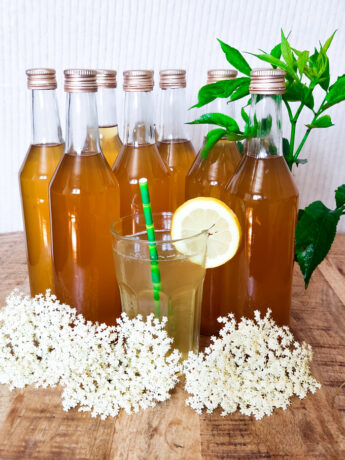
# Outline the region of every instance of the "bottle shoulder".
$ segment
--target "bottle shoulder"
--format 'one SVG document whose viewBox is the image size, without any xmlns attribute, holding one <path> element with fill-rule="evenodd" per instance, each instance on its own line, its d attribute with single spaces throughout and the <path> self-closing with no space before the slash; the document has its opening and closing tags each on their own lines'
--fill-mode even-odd
<svg viewBox="0 0 345 460">
<path fill-rule="evenodd" d="M 235 195 L 242 198 L 263 199 L 269 198 L 279 200 L 295 196 L 298 197 L 298 190 L 292 175 L 283 156 L 272 156 L 265 158 L 258 158 L 247 156 L 243 158 L 234 175 L 226 187 L 225 194 Z"/>
<path fill-rule="evenodd" d="M 204 160 L 201 156 L 201 150 L 198 154 L 188 174 L 189 180 L 204 181 L 208 181 L 212 182 L 216 181 L 222 183 L 227 183 L 234 173 L 242 157 L 235 143 L 225 140 L 221 140 L 210 150 L 208 157 Z"/>
<path fill-rule="evenodd" d="M 127 145 L 123 145 L 121 150 L 113 166 L 113 171 L 117 177 L 124 175 L 135 178 L 145 176 L 145 174 L 154 175 L 157 177 L 165 177 L 170 175 L 169 169 L 167 165 L 162 159 L 157 147 L 156 144 L 146 144 L 141 146 Z"/>
<path fill-rule="evenodd" d="M 170 141 L 168 140 L 164 140 L 156 144 L 160 154 L 162 158 L 169 167 L 169 168 L 173 170 L 178 169 L 181 167 L 184 169 L 189 169 L 194 160 L 196 156 L 196 152 L 190 140 L 184 139 L 175 139 Z"/>
<path fill-rule="evenodd" d="M 95 153 L 85 154 L 79 155 L 67 153 L 64 154 L 51 182 L 51 190 L 56 191 L 62 191 L 65 193 L 78 194 L 83 191 L 101 191 L 110 188 L 116 190 L 119 188 L 118 182 L 102 153 Z"/>
<path fill-rule="evenodd" d="M 63 155 L 64 149 L 64 143 L 58 144 L 52 143 L 50 144 L 34 144 L 30 145 L 19 171 L 19 177 L 22 178 L 24 177 L 28 179 L 31 178 L 33 179 L 38 178 L 43 175 L 51 175 L 53 174 Z"/>
</svg>

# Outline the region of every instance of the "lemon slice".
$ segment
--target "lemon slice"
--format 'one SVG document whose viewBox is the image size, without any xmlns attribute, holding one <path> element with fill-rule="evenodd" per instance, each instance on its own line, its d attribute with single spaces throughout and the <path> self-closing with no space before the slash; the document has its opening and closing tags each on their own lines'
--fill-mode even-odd
<svg viewBox="0 0 345 460">
<path fill-rule="evenodd" d="M 236 253 L 240 244 L 241 234 L 241 228 L 236 214 L 224 203 L 217 199 L 209 197 L 199 197 L 187 201 L 176 210 L 173 216 L 171 227 L 171 236 L 173 240 L 182 240 L 174 243 L 178 251 L 187 255 L 191 255 L 193 251 L 193 239 L 184 239 L 208 229 L 208 238 L 205 268 L 211 268 L 219 266 L 231 259 Z M 196 257 L 194 262 L 199 262 Z"/>
</svg>

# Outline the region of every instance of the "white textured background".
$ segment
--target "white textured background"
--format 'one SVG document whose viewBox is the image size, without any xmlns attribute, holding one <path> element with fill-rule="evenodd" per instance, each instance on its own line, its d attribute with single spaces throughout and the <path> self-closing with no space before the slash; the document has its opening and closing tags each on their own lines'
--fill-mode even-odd
<svg viewBox="0 0 345 460">
<path fill-rule="evenodd" d="M 331 82 L 337 76 L 345 73 L 345 0 L 339 0 L 0 0 L 0 115 L 1 137 L 0 166 L 0 232 L 20 230 L 22 226 L 17 174 L 30 142 L 30 97 L 26 87 L 25 68 L 47 66 L 57 68 L 60 111 L 64 130 L 64 97 L 62 89 L 62 69 L 70 67 L 113 68 L 121 71 L 132 68 L 152 68 L 157 72 L 163 68 L 186 68 L 188 73 L 187 101 L 190 106 L 195 102 L 198 88 L 205 83 L 207 69 L 227 66 L 225 59 L 216 40 L 217 36 L 242 50 L 256 51 L 259 47 L 268 51 L 279 41 L 281 26 L 290 35 L 291 42 L 296 48 L 311 49 L 320 39 L 323 43 L 335 29 L 339 29 L 329 53 L 331 64 Z M 301 206 L 320 198 L 333 207 L 333 190 L 345 180 L 345 103 L 329 110 L 336 127 L 312 132 L 302 156 L 310 161 L 294 173 L 300 190 Z M 194 126 L 190 132 L 197 148 L 200 144 L 200 130 Z M 118 94 L 119 118 L 122 114 L 122 95 Z M 250 65 L 256 65 L 256 58 L 248 57 Z M 345 232 L 345 218 L 339 230 Z"/>
</svg>

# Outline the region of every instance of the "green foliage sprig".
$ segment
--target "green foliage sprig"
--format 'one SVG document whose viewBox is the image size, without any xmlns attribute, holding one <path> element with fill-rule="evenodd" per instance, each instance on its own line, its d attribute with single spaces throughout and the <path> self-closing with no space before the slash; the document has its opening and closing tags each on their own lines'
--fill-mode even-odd
<svg viewBox="0 0 345 460">
<path fill-rule="evenodd" d="M 330 65 L 327 52 L 333 40 L 336 31 L 327 39 L 324 45 L 320 44 L 312 53 L 306 50 L 302 51 L 292 47 L 282 29 L 281 34 L 281 42 L 274 46 L 269 53 L 261 50 L 261 54 L 249 53 L 260 60 L 270 64 L 273 68 L 280 68 L 286 71 L 286 92 L 283 96 L 283 101 L 287 111 L 290 123 L 290 138 L 283 138 L 283 155 L 291 171 L 293 166 L 306 163 L 306 159 L 298 158 L 312 130 L 327 128 L 333 126 L 330 115 L 325 113 L 330 107 L 345 100 L 345 74 L 337 78 L 334 83 L 330 86 Z M 333 211 L 319 201 L 313 202 L 304 210 L 299 211 L 298 222 L 296 233 L 296 248 L 295 257 L 299 265 L 307 287 L 313 272 L 319 263 L 325 258 L 331 247 L 336 233 L 336 229 L 341 215 L 345 214 L 345 183 L 335 191 L 336 207 Z M 203 86 L 200 90 L 198 96 L 198 103 L 192 107 L 201 107 L 211 102 L 217 98 L 224 98 L 233 101 L 247 97 L 249 93 L 250 75 L 251 67 L 239 50 L 223 42 L 218 40 L 228 62 L 243 75 L 235 79 L 221 81 Z M 226 115 L 218 113 L 208 113 L 195 120 L 190 124 L 212 124 L 220 127 L 209 131 L 201 155 L 205 160 L 215 143 L 223 137 L 237 142 L 256 135 L 249 126 L 249 118 L 243 106 L 241 114 L 246 124 L 243 133 L 234 119 Z M 296 143 L 296 126 L 303 109 L 311 111 L 311 119 L 299 144 Z M 317 86 L 321 87 L 325 94 L 319 106 L 315 107 L 313 92 Z M 299 103 L 294 111 L 290 103 Z"/>
</svg>

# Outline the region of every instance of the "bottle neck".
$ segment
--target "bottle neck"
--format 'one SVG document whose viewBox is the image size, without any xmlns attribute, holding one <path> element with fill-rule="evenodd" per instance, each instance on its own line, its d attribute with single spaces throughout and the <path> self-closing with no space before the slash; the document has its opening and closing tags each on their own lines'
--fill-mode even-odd
<svg viewBox="0 0 345 460">
<path fill-rule="evenodd" d="M 186 115 L 186 99 L 185 88 L 176 88 L 172 89 L 163 89 L 161 92 L 161 110 L 159 136 L 159 141 L 170 141 L 178 139 L 188 139 L 185 126 L 184 124 Z"/>
<path fill-rule="evenodd" d="M 206 109 L 205 113 L 220 113 L 224 114 L 233 118 L 235 118 L 235 111 L 234 102 L 232 102 L 228 103 L 227 99 L 219 98 L 218 98 L 206 105 Z M 209 131 L 216 128 L 216 126 L 214 125 L 210 125 L 206 124 L 208 125 L 202 125 L 204 126 L 203 131 L 204 131 L 203 135 L 206 136 Z"/>
<path fill-rule="evenodd" d="M 218 98 L 208 104 L 207 107 L 207 113 L 222 113 L 233 118 L 235 117 L 235 111 L 234 102 L 229 102 L 228 104 L 228 100 L 224 98 Z"/>
<path fill-rule="evenodd" d="M 116 99 L 116 88 L 107 88 L 99 87 L 97 93 L 98 122 L 100 127 L 104 127 L 115 126 L 119 123 L 117 121 Z"/>
<path fill-rule="evenodd" d="M 134 91 L 126 91 L 125 96 L 124 131 L 123 139 L 125 144 L 130 144 L 136 146 L 147 144 L 155 144 L 154 110 L 153 97 L 152 92 Z"/>
<path fill-rule="evenodd" d="M 59 144 L 63 142 L 59 113 L 55 90 L 32 90 L 32 144 Z"/>
<path fill-rule="evenodd" d="M 265 158 L 271 155 L 282 156 L 282 134 L 281 111 L 282 95 L 259 95 L 253 94 L 251 97 L 251 105 L 249 121 L 250 128 L 252 128 L 255 136 L 248 141 L 247 155 L 259 158 Z"/>
<path fill-rule="evenodd" d="M 84 154 L 100 152 L 100 146 L 98 128 L 98 121 L 96 101 L 96 92 L 72 92 L 67 94 L 67 98 L 66 105 L 67 109 L 66 116 L 66 140 L 65 153 L 71 153 Z"/>
</svg>

